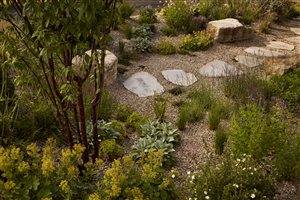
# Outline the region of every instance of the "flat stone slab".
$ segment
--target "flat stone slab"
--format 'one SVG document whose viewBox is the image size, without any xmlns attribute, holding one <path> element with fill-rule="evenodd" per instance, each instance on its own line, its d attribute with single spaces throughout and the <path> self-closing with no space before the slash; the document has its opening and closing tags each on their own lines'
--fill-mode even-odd
<svg viewBox="0 0 300 200">
<path fill-rule="evenodd" d="M 285 50 L 289 50 L 291 51 L 295 48 L 294 45 L 291 45 L 283 42 L 277 41 L 271 41 L 265 45 L 267 45 L 267 47 L 277 49 Z"/>
<path fill-rule="evenodd" d="M 213 60 L 213 61 L 208 63 L 199 70 L 200 74 L 204 76 L 211 77 L 221 77 L 238 75 L 242 75 L 243 73 L 243 72 L 234 66 L 231 65 L 223 61 L 219 60 Z"/>
<path fill-rule="evenodd" d="M 291 31 L 298 35 L 300 35 L 300 28 L 290 28 Z"/>
<path fill-rule="evenodd" d="M 140 97 L 145 97 L 152 96 L 158 94 L 162 94 L 164 91 L 164 89 L 162 85 L 158 82 L 156 78 L 147 72 L 139 72 L 134 74 L 126 80 L 123 84 L 125 88 L 134 93 Z"/>
<path fill-rule="evenodd" d="M 252 37 L 252 31 L 244 26 L 236 19 L 230 18 L 225 19 L 212 21 L 209 22 L 207 26 L 207 31 L 209 32 L 213 35 L 215 40 L 222 43 L 229 42 L 244 40 L 248 39 Z"/>
<path fill-rule="evenodd" d="M 254 67 L 258 66 L 262 64 L 263 64 L 264 59 L 258 57 L 243 55 L 239 55 L 235 57 L 235 60 L 239 62 L 241 64 L 251 68 Z"/>
<path fill-rule="evenodd" d="M 285 40 L 296 43 L 299 43 L 300 45 L 300 36 L 295 36 L 297 37 L 293 37 L 285 38 Z"/>
<path fill-rule="evenodd" d="M 256 56 L 267 57 L 277 57 L 285 55 L 281 53 L 276 51 L 272 51 L 261 47 L 250 47 L 244 50 L 244 51 L 248 53 Z"/>
<path fill-rule="evenodd" d="M 165 79 L 169 81 L 174 84 L 181 86 L 187 86 L 191 85 L 197 81 L 197 79 L 194 74 L 190 73 L 186 73 L 186 72 L 182 70 L 175 69 L 173 70 L 165 70 L 161 72 Z"/>
</svg>

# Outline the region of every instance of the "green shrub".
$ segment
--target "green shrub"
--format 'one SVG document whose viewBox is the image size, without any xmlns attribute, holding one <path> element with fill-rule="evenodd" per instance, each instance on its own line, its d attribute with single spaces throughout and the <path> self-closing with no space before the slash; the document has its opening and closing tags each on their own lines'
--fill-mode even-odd
<svg viewBox="0 0 300 200">
<path fill-rule="evenodd" d="M 213 39 L 210 34 L 204 31 L 199 31 L 201 32 L 194 32 L 193 36 L 189 34 L 182 39 L 179 44 L 179 48 L 182 49 L 189 51 L 194 51 L 207 50 L 213 43 Z"/>
<path fill-rule="evenodd" d="M 113 97 L 111 96 L 107 90 L 104 90 L 102 96 L 101 102 L 98 104 L 97 109 L 97 115 L 98 119 L 104 120 L 108 121 L 107 120 L 111 119 L 113 112 L 117 106 L 115 101 Z"/>
<path fill-rule="evenodd" d="M 53 140 L 48 140 L 45 146 L 41 149 L 35 144 L 28 145 L 25 151 L 13 146 L 6 148 L 0 147 L 0 169 L 1 173 L 0 186 L 0 197 L 3 199 L 20 199 L 24 200 L 35 199 L 123 199 L 137 199 L 141 198 L 150 199 L 178 199 L 174 179 L 170 178 L 176 173 L 172 170 L 169 175 L 162 167 L 163 157 L 163 151 L 154 152 L 150 152 L 145 155 L 138 161 L 134 161 L 130 155 L 114 161 L 111 165 L 104 165 L 102 160 L 97 159 L 95 163 L 89 162 L 82 166 L 82 154 L 84 150 L 82 146 L 75 144 L 73 149 L 58 147 Z"/>
<path fill-rule="evenodd" d="M 113 117 L 114 115 L 114 119 L 115 119 L 122 122 L 126 122 L 127 120 L 133 112 L 133 110 L 130 106 L 126 105 L 118 105 L 115 111 Z"/>
<path fill-rule="evenodd" d="M 221 119 L 225 119 L 229 117 L 230 110 L 230 106 L 228 103 L 224 103 L 220 101 L 217 102 L 213 104 L 215 105 L 212 105 L 209 111 L 208 120 L 209 124 L 209 128 L 212 130 L 216 130 L 218 127 Z"/>
<path fill-rule="evenodd" d="M 128 117 L 125 123 L 126 127 L 129 128 L 133 129 L 134 130 L 138 130 L 138 132 L 141 126 L 142 125 L 147 121 L 147 117 L 145 117 L 141 115 L 136 112 L 132 112 Z"/>
<path fill-rule="evenodd" d="M 149 25 L 144 24 L 142 25 L 137 27 L 134 31 L 134 38 L 133 40 L 135 49 L 141 52 L 150 52 L 152 47 L 151 40 L 153 34 Z"/>
<path fill-rule="evenodd" d="M 127 1 L 123 1 L 123 2 L 118 8 L 119 13 L 121 18 L 122 18 L 123 22 L 126 19 L 130 18 L 130 17 L 134 11 L 134 6 L 128 2 Z"/>
<path fill-rule="evenodd" d="M 139 18 L 138 20 L 139 24 L 150 24 L 150 25 L 155 23 L 157 21 L 155 13 L 155 10 L 150 6 L 146 6 L 148 7 L 141 8 L 139 11 Z"/>
<path fill-rule="evenodd" d="M 121 157 L 124 151 L 123 147 L 117 144 L 115 140 L 104 140 L 103 142 L 102 140 L 99 151 L 100 158 L 105 159 L 111 161 L 112 161 Z"/>
<path fill-rule="evenodd" d="M 164 12 L 163 14 L 165 19 L 168 26 L 177 30 L 185 30 L 188 26 L 190 22 L 191 18 L 191 12 L 190 5 L 184 1 L 182 0 L 176 0 L 172 3 L 170 4 L 165 7 Z"/>
<path fill-rule="evenodd" d="M 176 48 L 172 42 L 170 40 L 166 39 L 163 39 L 159 41 L 155 46 L 156 51 L 160 54 L 165 55 L 175 54 L 176 52 Z"/>
<path fill-rule="evenodd" d="M 172 127 L 171 123 L 160 123 L 159 121 L 155 121 L 153 122 L 149 121 L 141 127 L 141 130 L 140 137 L 136 143 L 132 146 L 133 152 L 133 156 L 138 159 L 142 157 L 144 153 L 146 153 L 150 151 L 154 151 L 155 152 L 160 150 L 164 152 L 164 163 L 167 165 L 171 165 L 175 162 L 173 154 L 174 150 L 174 146 L 179 140 L 179 135 L 176 129 Z"/>
<path fill-rule="evenodd" d="M 235 156 L 239 156 L 245 153 L 251 155 L 256 159 L 260 160 L 265 156 L 269 155 L 277 151 L 283 144 L 283 139 L 286 134 L 286 126 L 285 124 L 277 113 L 268 113 L 263 109 L 253 104 L 248 104 L 240 108 L 237 114 L 233 117 L 231 125 L 231 132 L 232 150 Z"/>
<path fill-rule="evenodd" d="M 214 98 L 212 90 L 206 87 L 207 86 L 202 86 L 201 88 L 195 91 L 190 92 L 188 95 L 189 98 L 198 102 L 206 109 L 209 109 L 213 105 L 215 101 L 215 96 Z"/>
<path fill-rule="evenodd" d="M 176 36 L 177 34 L 177 30 L 174 28 L 170 27 L 166 26 L 168 27 L 163 27 L 161 30 L 162 33 L 167 36 Z"/>
<path fill-rule="evenodd" d="M 271 176 L 249 156 L 246 155 L 234 161 L 230 156 L 221 161 L 223 162 L 218 164 L 214 163 L 208 163 L 202 166 L 200 171 L 193 174 L 188 178 L 188 183 L 190 190 L 190 196 L 193 200 L 194 198 L 201 199 L 215 199 L 230 200 L 253 199 L 273 199 L 275 192 L 275 185 L 273 181 Z"/>
<path fill-rule="evenodd" d="M 256 20 L 259 10 L 257 8 L 253 7 L 248 7 L 250 8 L 246 9 L 245 10 L 242 14 L 242 21 L 246 24 L 250 24 Z"/>
<path fill-rule="evenodd" d="M 292 71 L 288 72 L 281 76 L 275 76 L 271 78 L 270 82 L 270 86 L 273 94 L 277 95 L 287 102 L 291 109 L 292 110 L 296 112 L 298 111 L 299 113 L 300 105 L 300 68 L 297 68 Z"/>
<path fill-rule="evenodd" d="M 120 133 L 123 137 L 127 136 L 127 134 L 126 127 L 124 123 L 116 120 L 115 119 L 111 120 L 112 125 L 111 123 L 113 129 Z"/>
<path fill-rule="evenodd" d="M 120 28 L 126 39 L 130 40 L 133 36 L 133 30 L 132 26 L 128 23 L 125 23 L 121 25 Z"/>
<path fill-rule="evenodd" d="M 214 145 L 216 154 L 222 155 L 221 154 L 223 153 L 225 145 L 228 139 L 228 133 L 224 130 L 222 128 L 218 128 L 216 131 L 214 141 Z"/>
<path fill-rule="evenodd" d="M 225 79 L 224 84 L 224 92 L 227 97 L 231 98 L 237 102 L 235 103 L 242 104 L 246 104 L 250 102 L 253 103 L 263 106 L 267 105 L 270 99 L 271 95 L 271 91 L 268 82 L 264 80 L 258 78 L 254 76 L 250 76 L 246 75 L 244 76 L 236 76 Z"/>
<path fill-rule="evenodd" d="M 188 107 L 189 106 L 185 106 L 181 105 L 180 107 L 179 114 L 177 122 L 177 126 L 179 130 L 184 130 L 188 121 L 189 121 L 189 115 L 190 111 Z"/>
<path fill-rule="evenodd" d="M 161 121 L 159 122 L 164 122 L 165 120 L 165 115 L 167 107 L 167 99 L 166 99 L 162 97 L 155 97 L 154 100 L 154 112 L 157 120 Z"/>
</svg>

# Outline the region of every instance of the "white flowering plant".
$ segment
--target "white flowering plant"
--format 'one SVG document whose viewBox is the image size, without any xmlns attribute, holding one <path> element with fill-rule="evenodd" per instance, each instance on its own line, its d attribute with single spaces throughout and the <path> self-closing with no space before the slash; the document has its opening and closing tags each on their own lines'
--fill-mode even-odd
<svg viewBox="0 0 300 200">
<path fill-rule="evenodd" d="M 217 164 L 215 163 L 207 163 L 200 167 L 198 172 L 191 173 L 188 175 L 187 184 L 189 184 L 191 199 L 199 199 L 230 200 L 253 199 L 273 199 L 275 192 L 274 182 L 270 175 L 266 173 L 266 171 L 254 161 L 250 155 L 243 155 L 242 157 L 235 160 L 231 157 L 228 156 L 223 162 Z"/>
</svg>

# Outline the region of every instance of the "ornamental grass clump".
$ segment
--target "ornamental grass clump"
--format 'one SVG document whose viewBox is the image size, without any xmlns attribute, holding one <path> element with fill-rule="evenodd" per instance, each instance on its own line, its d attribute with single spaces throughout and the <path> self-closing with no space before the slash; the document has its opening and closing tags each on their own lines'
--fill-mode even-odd
<svg viewBox="0 0 300 200">
<path fill-rule="evenodd" d="M 155 49 L 157 53 L 164 55 L 168 55 L 175 54 L 176 52 L 176 46 L 168 39 L 163 39 L 159 41 L 158 41 L 155 46 Z"/>
</svg>

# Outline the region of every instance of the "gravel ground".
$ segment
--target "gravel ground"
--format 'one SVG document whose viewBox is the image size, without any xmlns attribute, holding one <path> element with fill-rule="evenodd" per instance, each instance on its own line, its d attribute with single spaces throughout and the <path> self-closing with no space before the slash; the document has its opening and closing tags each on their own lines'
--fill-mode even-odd
<svg viewBox="0 0 300 200">
<path fill-rule="evenodd" d="M 195 74 L 198 80 L 194 85 L 186 88 L 186 91 L 191 91 L 203 86 L 210 87 L 215 91 L 216 95 L 222 98 L 222 79 L 217 79 L 201 77 L 198 71 L 205 64 L 215 59 L 219 59 L 246 70 L 232 59 L 239 54 L 246 54 L 242 51 L 249 46 L 264 46 L 267 41 L 277 40 L 295 45 L 294 51 L 281 51 L 287 54 L 300 54 L 300 46 L 284 40 L 285 37 L 295 36 L 289 29 L 288 25 L 282 24 L 280 25 L 273 25 L 271 28 L 271 33 L 267 35 L 259 33 L 255 33 L 254 39 L 239 42 L 224 44 L 214 44 L 213 47 L 206 51 L 193 53 L 193 55 L 180 55 L 178 54 L 166 56 L 155 54 L 140 54 L 138 59 L 133 61 L 131 65 L 127 67 L 128 71 L 122 75 L 119 74 L 117 82 L 109 87 L 111 93 L 116 99 L 120 103 L 132 106 L 137 111 L 148 116 L 153 117 L 153 97 L 144 98 L 140 98 L 124 88 L 122 84 L 128 77 L 137 72 L 142 71 L 148 72 L 156 77 L 161 84 L 165 87 L 166 91 L 175 87 L 174 85 L 163 78 L 161 71 L 169 69 L 181 69 Z M 199 164 L 204 162 L 214 154 L 213 143 L 214 133 L 208 127 L 207 119 L 200 122 L 188 125 L 186 130 L 180 133 L 181 139 L 181 144 L 176 149 L 176 156 L 178 159 L 177 167 L 180 172 L 184 173 L 188 170 L 195 170 Z M 279 193 L 275 199 L 297 199 L 296 188 L 292 183 L 284 183 L 277 188 L 279 188 Z M 170 101 L 167 113 L 167 119 L 172 122 L 176 122 L 178 112 L 177 108 L 170 104 L 184 98 L 185 94 L 178 96 L 174 96 L 167 92 L 162 95 Z M 154 38 L 155 41 L 163 37 L 159 31 Z M 163 27 L 163 22 L 156 24 L 156 29 Z M 113 37 L 120 37 L 120 33 L 114 32 Z M 176 43 L 180 39 L 176 38 L 170 38 Z M 145 67 L 142 70 L 141 66 Z"/>
</svg>

